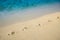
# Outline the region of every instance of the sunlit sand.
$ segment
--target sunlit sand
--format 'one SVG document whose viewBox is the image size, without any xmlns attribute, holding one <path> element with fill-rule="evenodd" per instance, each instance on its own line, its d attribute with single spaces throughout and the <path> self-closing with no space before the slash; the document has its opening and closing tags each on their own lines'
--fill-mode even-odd
<svg viewBox="0 0 60 40">
<path fill-rule="evenodd" d="M 55 12 L 57 13 L 50 14 L 36 18 L 36 19 L 29 20 L 24 22 L 19 22 L 15 24 L 10 25 L 5 27 L 0 28 L 0 40 L 60 40 L 60 12 Z"/>
</svg>

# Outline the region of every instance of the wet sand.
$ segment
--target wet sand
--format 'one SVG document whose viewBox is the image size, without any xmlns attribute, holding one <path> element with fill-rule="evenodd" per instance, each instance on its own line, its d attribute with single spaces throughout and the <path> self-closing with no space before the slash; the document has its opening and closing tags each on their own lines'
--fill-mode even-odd
<svg viewBox="0 0 60 40">
<path fill-rule="evenodd" d="M 35 19 L 30 20 L 23 22 L 21 22 L 14 24 L 4 27 L 0 28 L 0 40 L 60 40 L 60 12 L 55 12 L 57 13 L 50 14 L 40 17 L 39 17 Z"/>
</svg>

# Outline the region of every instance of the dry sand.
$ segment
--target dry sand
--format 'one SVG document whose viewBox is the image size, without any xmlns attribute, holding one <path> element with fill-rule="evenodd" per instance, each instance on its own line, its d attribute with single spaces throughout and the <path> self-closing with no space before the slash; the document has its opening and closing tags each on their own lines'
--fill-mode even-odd
<svg viewBox="0 0 60 40">
<path fill-rule="evenodd" d="M 0 40 L 60 40 L 60 12 L 56 12 L 56 13 L 46 15 L 38 18 L 27 21 L 19 23 L 13 24 L 9 26 L 0 28 Z"/>
</svg>

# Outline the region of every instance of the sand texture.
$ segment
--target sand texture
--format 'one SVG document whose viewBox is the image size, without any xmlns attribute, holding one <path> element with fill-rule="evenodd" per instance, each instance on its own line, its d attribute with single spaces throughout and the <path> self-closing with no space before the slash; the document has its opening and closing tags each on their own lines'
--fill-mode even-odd
<svg viewBox="0 0 60 40">
<path fill-rule="evenodd" d="M 55 12 L 57 13 L 50 14 L 40 17 L 39 17 L 35 19 L 30 20 L 23 22 L 21 22 L 14 24 L 4 27 L 0 28 L 0 40 L 60 40 L 60 12 Z"/>
</svg>

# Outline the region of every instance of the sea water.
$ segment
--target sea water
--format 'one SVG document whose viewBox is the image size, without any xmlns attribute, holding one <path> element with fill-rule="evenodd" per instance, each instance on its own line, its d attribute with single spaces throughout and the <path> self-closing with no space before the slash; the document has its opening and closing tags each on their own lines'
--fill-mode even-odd
<svg viewBox="0 0 60 40">
<path fill-rule="evenodd" d="M 12 24 L 18 22 L 23 22 L 24 21 L 33 19 L 39 17 L 43 15 L 50 14 L 54 12 L 60 12 L 60 0 L 0 0 L 0 25 L 1 27 L 4 26 Z"/>
</svg>

